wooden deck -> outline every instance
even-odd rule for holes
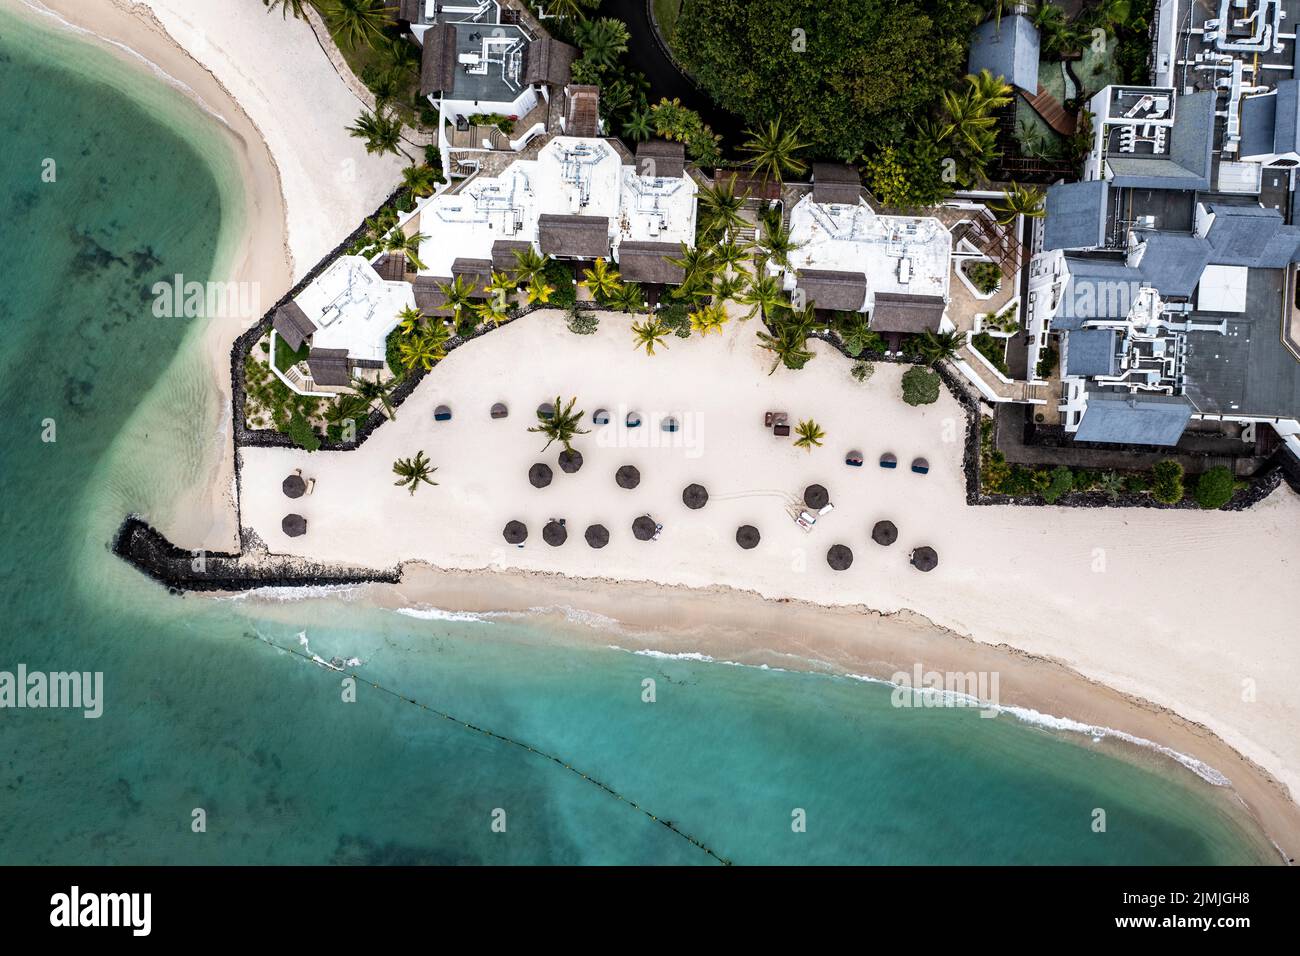
[[[1064,136],[1072,136],[1076,130],[1077,118],[1067,112],[1063,105],[1040,85],[1037,92],[1034,96],[1025,95],[1026,101],[1053,130]]]

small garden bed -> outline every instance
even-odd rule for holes
[[[987,332],[981,332],[974,335],[971,339],[971,345],[985,358],[1005,377],[1010,378],[1009,368],[1006,359],[1007,339],[995,337]]]
[[[1002,270],[996,263],[986,260],[964,260],[960,267],[964,276],[978,293],[983,296],[992,296],[1000,289],[1003,278]]]

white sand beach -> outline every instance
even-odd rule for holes
[[[235,156],[245,194],[244,235],[219,280],[255,283],[262,308],[268,308],[397,188],[404,157],[366,155],[363,143],[346,132],[363,105],[336,71],[308,23],[270,14],[260,0],[223,0],[219,3],[188,0],[0,0],[14,11],[72,31],[171,83],[220,122]],[[233,496],[234,478],[229,411],[229,349],[257,316],[207,320],[201,348],[210,358],[212,388],[220,400],[210,403],[206,479],[183,492],[167,531],[182,546],[230,549],[238,545]]]
[[[1300,676],[1300,652],[1287,603],[1300,569],[1300,500],[1284,487],[1247,513],[966,506],[961,461],[964,411],[945,391],[936,405],[912,409],[899,398],[900,367],[881,364],[865,386],[849,378],[849,362],[819,342],[806,370],[768,375],[770,356],[755,345],[756,324],[732,323],[723,337],[669,340],[669,348],[652,358],[634,350],[626,316],[606,314],[595,336],[574,336],[555,311],[532,314],[454,352],[356,453],[248,448],[242,451],[242,520],[275,551],[381,568],[416,560],[441,569],[503,569],[704,588],[719,585],[773,599],[870,608],[887,614],[909,609],[958,634],[1060,662],[1077,673],[1201,723],[1297,792],[1300,782],[1300,749],[1293,689]],[[526,432],[538,403],[576,395],[593,432],[574,441],[586,460],[575,476],[560,472],[557,445],[542,454],[543,438]],[[815,419],[827,433],[824,447],[806,453],[762,426],[769,408]],[[424,486],[413,496],[393,485],[392,462],[424,449],[437,467],[437,487]],[[812,481],[825,484],[836,507],[805,534],[787,511]],[[313,495],[292,502],[279,491],[282,478],[295,467],[317,480]],[[635,541],[630,524],[647,512],[665,526],[660,541]],[[927,575],[907,565],[911,547],[933,545],[941,564]],[[568,542],[557,549],[542,543],[542,527],[552,517],[566,519]],[[881,517],[896,522],[900,538],[891,548],[871,542],[871,527]],[[711,498],[701,511],[686,509],[680,494],[692,481],[706,485]],[[854,550],[852,568],[834,573],[824,555],[837,542]],[[296,540],[281,533],[280,520],[289,511],[305,515],[309,532]],[[610,530],[610,545],[594,551],[582,540],[585,527],[598,521]],[[742,551],[733,538],[740,524],[754,524],[763,535],[758,549]],[[502,526],[516,518],[530,527],[525,548],[506,545]],[[639,488],[618,488],[614,471],[626,463],[641,469]],[[527,479],[534,462],[550,464],[554,481],[539,491]],[[906,467],[916,455],[929,459],[930,474],[915,475]],[[875,462],[887,450],[899,456],[899,469],[883,470]],[[509,404],[510,417],[491,421],[488,409],[497,400]],[[862,451],[867,465],[850,469],[843,458],[851,448]],[[620,424],[629,410],[639,411],[645,424],[629,431]],[[591,426],[591,412],[607,407],[614,424]],[[454,411],[451,422],[433,422],[434,408],[445,403]],[[676,416],[680,432],[660,432],[656,418]]]

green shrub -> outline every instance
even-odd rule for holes
[[[994,367],[1005,376],[1009,378],[1010,374],[1006,359],[1006,340],[991,335],[986,332],[980,332],[972,337],[971,343],[980,354],[987,358]]]
[[[295,443],[309,452],[313,452],[319,449],[321,445],[320,439],[316,432],[301,412],[295,412],[284,431]]]
[[[673,332],[679,338],[689,338],[692,333],[689,318],[689,311],[686,305],[682,303],[671,303],[660,308],[655,314],[659,321]]]
[[[859,361],[854,364],[851,369],[851,376],[857,382],[864,383],[870,379],[875,371],[875,366],[872,362]]]
[[[1203,509],[1218,509],[1228,502],[1234,493],[1235,481],[1231,470],[1224,466],[1215,466],[1200,476],[1196,483],[1195,496],[1197,502]]]
[[[906,403],[913,406],[933,404],[938,399],[940,384],[939,376],[931,370],[917,367],[913,367],[902,375],[902,388],[903,398]]]
[[[1184,497],[1185,491],[1183,482],[1184,470],[1181,464],[1174,460],[1168,459],[1156,464],[1152,470],[1152,493],[1155,498],[1162,503],[1171,504],[1178,502]]]
[[[571,308],[567,317],[567,326],[572,333],[580,335],[588,335],[596,333],[599,324],[599,319],[595,312],[584,310],[578,310]]]
[[[1049,504],[1054,503],[1074,488],[1074,476],[1069,467],[1060,464],[1049,473],[1049,483],[1042,493],[1044,498]]]
[[[545,282],[554,287],[555,291],[551,295],[548,307],[568,311],[572,309],[577,300],[577,288],[575,284],[572,268],[569,264],[552,259],[546,266],[543,276]]]
[[[1058,360],[1058,353],[1056,349],[1049,346],[1040,351],[1039,356],[1039,360],[1036,367],[1036,377],[1040,379],[1046,379],[1056,367]]]
[[[994,262],[980,260],[967,260],[962,267],[964,273],[974,287],[982,294],[991,294],[997,289],[1003,277],[1001,268]]]

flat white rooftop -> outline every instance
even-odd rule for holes
[[[312,348],[346,349],[352,359],[384,360],[386,337],[398,323],[398,314],[403,308],[415,306],[413,287],[408,282],[383,280],[367,260],[358,256],[342,256],[332,264],[294,300],[317,328],[312,337]]]
[[[600,138],[555,137],[540,152],[536,160],[516,160],[498,177],[475,177],[456,193],[433,196],[421,205],[419,231],[427,237],[421,244],[422,274],[449,277],[456,258],[490,259],[492,243],[501,239],[538,243],[538,221],[542,214],[576,215],[608,218],[610,242],[633,241],[694,242],[697,185],[686,175],[670,179],[638,176],[635,166],[625,165],[611,144]]]
[[[941,221],[931,217],[878,216],[864,201],[855,205],[814,203],[810,195],[797,202],[790,215],[791,240],[799,244],[789,257],[794,269],[860,272],[866,275],[869,292],[876,293],[946,296],[948,292],[952,237]]]

